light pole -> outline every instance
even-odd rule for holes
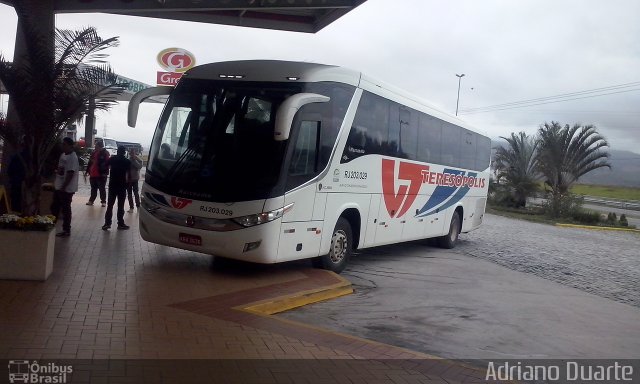
[[[458,115],[458,111],[459,99],[460,92],[461,78],[465,76],[465,74],[464,73],[460,75],[456,74],[456,75],[459,79],[458,91],[457,95],[456,110],[456,116]]]

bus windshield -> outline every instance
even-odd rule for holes
[[[278,193],[277,187],[287,142],[274,141],[275,115],[280,104],[288,97],[304,90],[304,84],[257,83],[184,79],[175,90],[168,101],[153,139],[147,171],[147,182],[152,186],[173,195],[211,201],[242,201],[266,198]]]

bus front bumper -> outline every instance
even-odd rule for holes
[[[250,262],[268,264],[277,263],[278,247],[281,225],[281,218],[273,221],[251,227],[228,231],[211,231],[188,227],[164,222],[141,208],[139,218],[140,234],[144,240],[154,243],[187,250]]]

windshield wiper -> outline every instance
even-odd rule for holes
[[[188,164],[186,161],[189,157],[194,158],[197,153],[194,148],[198,143],[195,140],[181,155],[167,172],[166,177],[165,175],[166,180],[171,180],[179,169],[182,170]]]

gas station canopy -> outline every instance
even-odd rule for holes
[[[0,0],[0,4],[5,4],[10,6],[21,5],[22,10],[28,9],[42,23],[31,25],[40,31],[45,40],[49,40],[53,50],[54,19],[53,14],[68,13],[104,13],[227,25],[298,32],[315,33],[330,24],[367,0]],[[121,96],[121,100],[128,100],[135,91],[148,86],[134,80],[120,77],[122,81],[128,84],[128,88]],[[85,124],[85,137],[92,141],[95,117],[91,114]],[[21,40],[22,36],[18,32],[15,55],[25,58],[24,44]],[[3,91],[0,83],[0,92]]]
[[[320,30],[367,0],[52,0],[54,13],[105,13],[158,18],[259,28],[314,33]],[[0,0],[3,4],[11,5],[20,0]]]
[[[178,20],[217,24],[311,33],[315,33],[366,1],[367,0],[47,0],[53,7],[53,13],[104,13]],[[12,6],[20,0],[0,0],[0,3]],[[125,79],[128,83],[146,88],[147,84],[138,84],[135,80]],[[128,100],[133,92],[125,92],[122,96],[123,100]],[[0,82],[0,93],[5,93],[3,86]]]

